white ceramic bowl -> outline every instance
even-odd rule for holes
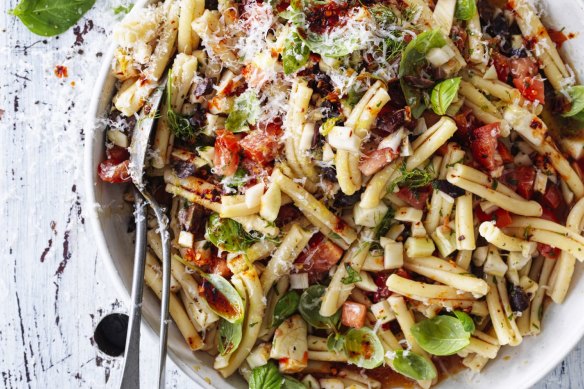
[[[123,186],[106,184],[100,181],[96,175],[97,167],[104,157],[104,122],[114,91],[115,78],[108,73],[113,53],[113,47],[105,56],[103,66],[97,80],[86,127],[85,162],[85,181],[86,215],[90,221],[94,238],[103,262],[111,275],[111,281],[128,301],[132,275],[133,236],[126,231],[131,211],[122,201]],[[473,389],[512,388],[516,389],[529,388],[542,378],[563,359],[584,335],[584,317],[581,313],[581,302],[584,298],[584,283],[582,266],[577,266],[573,284],[567,299],[563,305],[553,305],[547,310],[543,320],[543,331],[539,336],[526,338],[519,348],[505,347],[495,361],[490,362],[481,374],[472,376],[468,373],[461,373],[441,383],[439,387],[443,389],[472,385]],[[544,20],[559,31],[564,26],[567,32],[579,32],[577,37],[565,43],[562,51],[575,70],[580,80],[584,79],[584,0],[543,0]],[[202,388],[247,388],[245,381],[236,375],[226,381],[212,367],[212,359],[205,353],[191,353],[177,329],[173,324],[169,336],[169,355],[178,366]],[[159,329],[159,301],[148,289],[145,295],[143,314],[149,334],[156,336],[153,328]],[[141,0],[135,6],[133,12],[147,4],[150,0]]]

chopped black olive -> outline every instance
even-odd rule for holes
[[[513,312],[522,312],[526,310],[529,306],[529,297],[527,293],[519,286],[515,285],[510,286],[509,296],[510,304]]]
[[[337,182],[337,175],[335,167],[324,167],[322,170],[322,176],[327,180],[333,182]]]
[[[439,190],[453,198],[456,198],[461,196],[465,194],[464,190],[452,184],[446,180],[437,180],[433,182],[433,184],[434,188]]]

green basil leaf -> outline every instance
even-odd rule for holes
[[[407,104],[412,108],[412,114],[415,118],[419,118],[427,107],[424,101],[424,94],[422,90],[410,86],[403,77],[409,75],[416,75],[422,66],[426,64],[426,54],[433,48],[441,48],[447,43],[442,33],[438,28],[434,30],[429,30],[420,34],[407,45],[402,56],[398,73],[400,80],[400,84],[406,98]]]
[[[301,382],[294,378],[289,376],[284,376],[284,381],[282,385],[282,389],[307,389],[305,385]]]
[[[460,76],[455,78],[449,79],[441,82],[434,87],[432,91],[431,98],[431,102],[432,108],[436,114],[441,115],[445,115],[447,110],[457,96],[461,81]]]
[[[355,88],[356,87],[351,87],[348,92],[346,101],[349,106],[354,107],[360,100],[363,96],[365,92],[362,91]]]
[[[349,330],[345,336],[345,347],[348,358],[348,362],[356,365],[361,368],[372,369],[381,365],[384,360],[384,350],[380,340],[376,334],[369,327],[362,327],[364,328],[357,329],[353,328]]]
[[[469,315],[464,312],[460,311],[453,311],[453,313],[456,317],[462,324],[465,331],[471,334],[475,331],[475,325],[473,320]]]
[[[283,382],[283,378],[275,364],[273,362],[269,362],[265,365],[259,366],[253,369],[251,376],[249,380],[249,389],[281,389]]]
[[[299,294],[295,290],[291,290],[279,299],[275,306],[272,321],[272,327],[278,327],[282,322],[295,313],[297,309],[299,304],[300,298]]]
[[[410,351],[398,350],[395,357],[392,362],[392,365],[395,371],[409,378],[416,380],[432,380],[437,377],[437,372],[433,364],[428,359]]]
[[[584,110],[584,86],[574,86],[569,89],[568,92],[572,101],[572,105],[570,110],[566,113],[562,114],[562,116],[567,117],[573,117],[583,112]]]
[[[462,20],[469,20],[473,18],[477,12],[476,0],[457,0],[455,14],[455,18]]]
[[[304,66],[308,61],[310,54],[310,50],[308,46],[300,37],[296,31],[293,31],[287,39],[282,55],[282,59],[284,72],[287,75],[294,73]]]
[[[52,36],[60,34],[66,31],[78,22],[81,18],[94,4],[96,0],[21,0],[17,6],[9,12],[13,15],[17,16],[26,27],[32,32],[41,36]]]
[[[411,330],[411,333],[422,348],[429,353],[434,355],[441,356],[451,355],[456,353],[465,347],[470,343],[470,333],[466,331],[461,321],[454,317],[441,315],[430,319],[424,320],[414,325]]]
[[[342,33],[335,31],[328,33],[318,34],[304,30],[299,29],[299,34],[304,40],[311,51],[324,57],[335,58],[345,57],[357,50],[362,49],[367,43],[362,40],[358,35]]]
[[[347,276],[342,278],[341,282],[346,285],[352,284],[358,282],[360,282],[362,279],[359,273],[353,268],[348,264],[345,264],[345,268],[347,272]]]
[[[301,315],[307,323],[316,328],[323,329],[336,329],[340,320],[340,310],[330,317],[321,316],[319,312],[322,302],[322,297],[327,289],[322,285],[312,285],[303,292],[300,298],[298,309]]]
[[[219,324],[219,335],[218,350],[222,356],[228,355],[235,351],[238,347],[242,339],[242,322],[236,323],[230,323],[229,321],[222,319]]]
[[[260,106],[260,102],[256,93],[253,89],[249,89],[236,98],[234,105],[225,123],[225,127],[226,129],[235,133],[249,131],[248,124],[255,125],[256,121],[259,117],[261,108]]]
[[[182,115],[174,111],[170,103],[172,101],[173,79],[172,70],[169,70],[166,89],[167,113],[167,123],[172,132],[180,139],[187,140],[193,140],[197,134],[197,130],[192,127],[187,116]]]
[[[218,214],[214,213],[209,218],[206,227],[206,238],[217,247],[220,249],[231,252],[240,252],[244,251],[254,243],[260,240],[259,237],[255,237],[244,230],[241,224],[230,218],[220,218]]]
[[[374,234],[374,239],[377,241],[383,236],[387,234],[393,223],[395,212],[391,207],[389,209],[379,224],[375,227]]]
[[[327,349],[332,352],[343,353],[345,352],[345,336],[341,334],[332,332],[327,338]]]
[[[320,133],[324,136],[327,136],[335,125],[341,120],[341,117],[331,117],[333,118],[328,118],[322,125],[320,129]]]
[[[118,6],[113,9],[115,15],[124,14],[125,14],[129,13],[132,9],[134,5],[135,4],[130,4],[128,5],[122,5]]]

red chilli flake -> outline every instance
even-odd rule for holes
[[[54,74],[59,78],[67,78],[68,76],[68,69],[66,66],[58,65],[57,65],[54,70]]]

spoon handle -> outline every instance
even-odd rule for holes
[[[146,250],[146,234],[147,230],[146,209],[144,199],[137,189],[134,191],[135,201],[135,211],[136,237],[131,299],[132,301],[132,307],[130,313],[128,328],[128,333],[126,338],[125,355],[121,383],[119,388],[128,389],[140,389],[140,341],[141,307],[143,294]]]

